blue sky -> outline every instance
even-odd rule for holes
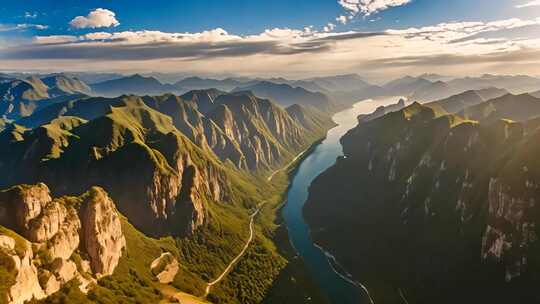
[[[168,1],[86,0],[28,0],[4,2],[0,8],[0,62],[9,67],[19,67],[24,62],[32,62],[32,66],[41,69],[63,68],[68,69],[163,70],[187,69],[206,74],[210,68],[208,61],[223,62],[223,67],[231,74],[236,66],[239,74],[307,74],[310,66],[318,74],[337,72],[357,72],[381,63],[382,73],[398,73],[407,69],[431,69],[438,61],[432,60],[431,65],[418,59],[437,57],[455,55],[466,56],[469,62],[476,56],[498,56],[536,48],[540,19],[540,1],[534,0],[261,0],[196,0]],[[507,63],[490,60],[475,60],[476,69],[470,73],[480,73],[482,68],[496,70]],[[109,16],[113,23],[93,24],[89,14],[97,9]],[[252,66],[238,66],[238,57],[253,56]],[[149,49],[137,55],[130,45],[147,45]],[[315,62],[324,59],[325,65],[314,66],[306,60],[313,57]],[[450,70],[461,70],[458,66],[441,62]],[[151,53],[156,44],[168,44],[163,48]],[[532,66],[530,62],[515,62],[516,66]],[[77,17],[87,26],[70,23]],[[387,51],[391,47],[403,56],[397,56]],[[266,62],[274,62],[273,69],[266,68]],[[266,34],[265,30],[282,29]],[[343,15],[344,23],[335,19]],[[533,66],[538,63],[533,56]],[[464,24],[471,21],[480,24]],[[75,46],[79,53],[72,52]]]
[[[140,30],[147,29],[180,32],[195,32],[220,27],[237,34],[255,34],[265,29],[278,27],[299,28],[310,25],[321,28],[336,17],[347,12],[334,0],[214,0],[202,1],[198,0],[168,1],[163,0],[145,1],[110,0],[71,1],[67,0],[27,0],[25,1],[11,1],[2,5],[0,16],[1,23],[24,23],[29,21],[49,25],[50,29],[42,34],[66,34],[73,33],[68,24],[73,17],[86,14],[91,10],[97,8],[106,8],[115,11],[122,24],[114,30]],[[442,22],[480,20],[485,21],[501,19],[508,16],[525,18],[540,14],[539,10],[525,10],[514,7],[519,1],[509,0],[416,0],[407,5],[392,8],[369,17],[358,16],[347,26],[339,27],[344,30],[349,29],[376,30],[414,26],[423,26]],[[26,12],[37,14],[37,18],[24,18]]]

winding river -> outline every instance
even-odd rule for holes
[[[303,259],[310,273],[333,304],[367,304],[371,302],[368,294],[359,283],[355,283],[347,277],[335,271],[330,261],[331,256],[313,243],[310,236],[309,228],[303,218],[302,209],[307,199],[309,186],[316,177],[335,163],[336,158],[343,155],[342,148],[339,139],[349,130],[357,125],[357,116],[361,114],[370,114],[379,106],[395,103],[399,100],[395,97],[373,100],[366,100],[356,103],[353,107],[338,113],[332,117],[338,126],[328,131],[326,139],[319,144],[300,164],[290,186],[287,196],[287,202],[283,210],[283,214],[289,233],[290,240],[294,248]]]

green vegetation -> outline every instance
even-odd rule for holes
[[[13,171],[7,176],[0,177],[0,185],[21,181],[27,182],[44,181],[52,188],[68,194],[76,194],[94,185],[100,185],[107,191],[121,212],[126,216],[122,221],[127,247],[113,275],[99,279],[85,299],[75,284],[70,284],[45,301],[49,303],[64,303],[69,297],[75,303],[90,301],[100,303],[150,303],[159,301],[164,286],[158,283],[150,268],[150,263],[164,252],[171,252],[178,260],[180,269],[171,285],[178,290],[197,296],[204,295],[206,283],[215,279],[242,249],[249,234],[249,216],[261,202],[267,203],[257,216],[254,240],[246,253],[221,282],[212,288],[209,299],[221,303],[255,303],[263,301],[271,288],[276,296],[285,285],[275,283],[277,278],[302,277],[300,262],[288,267],[292,254],[285,254],[282,232],[276,247],[276,233],[279,228],[277,214],[288,184],[287,170],[279,171],[269,184],[268,173],[291,161],[294,156],[322,136],[333,124],[323,113],[303,107],[289,109],[294,115],[264,100],[245,99],[246,105],[265,107],[252,113],[271,113],[270,117],[240,117],[241,112],[234,100],[223,100],[235,113],[239,125],[251,123],[254,138],[258,136],[271,143],[281,157],[269,163],[260,170],[248,172],[235,166],[231,161],[222,162],[211,150],[200,147],[177,129],[171,117],[151,108],[138,97],[123,97],[115,100],[87,99],[42,111],[45,116],[35,121],[50,121],[32,131],[16,126],[11,130],[0,133],[0,144],[6,144],[7,149],[0,154],[0,169]],[[177,206],[176,214],[165,220],[161,218],[154,221],[149,201],[158,204],[169,195],[176,195],[176,201],[166,202]],[[204,224],[189,232],[193,211],[188,204],[192,199],[203,207]],[[81,199],[66,196],[60,199],[63,203],[77,207]],[[197,188],[193,188],[194,168],[204,177]],[[273,123],[292,130],[288,134],[276,132]],[[55,111],[77,116],[53,116]],[[182,189],[174,188],[178,182],[182,184]],[[80,259],[76,253],[73,258],[76,262]],[[308,281],[299,278],[300,285]],[[220,192],[217,200],[213,191]],[[100,114],[103,109],[108,109],[105,115]],[[39,149],[32,149],[35,142]]]

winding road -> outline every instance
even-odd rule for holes
[[[272,173],[270,175],[266,180],[270,182],[277,173],[288,168],[289,167],[301,157],[305,153],[310,149],[308,148],[300,153],[292,160],[286,165],[285,166],[281,168],[276,170]]]
[[[250,222],[249,226],[250,230],[250,234],[249,237],[240,253],[230,262],[226,268],[216,279],[211,282],[207,283],[206,289],[203,297],[206,298],[210,292],[212,286],[220,282],[230,271],[236,263],[245,253],[249,247],[253,239],[254,232],[253,231],[253,225],[255,216],[259,213],[265,203],[265,201],[258,206],[257,210],[250,215]],[[292,160],[288,164],[281,168],[273,172],[266,180],[270,182],[275,175],[279,172],[289,167],[295,162],[305,153],[310,149],[306,149],[300,153]]]
[[[214,281],[207,283],[205,291],[204,297],[205,299],[208,295],[212,286],[220,282],[229,272],[233,267],[236,262],[244,255],[253,239],[254,233],[253,229],[254,219],[256,215],[260,212],[265,203],[261,203],[255,211],[250,216],[250,222],[249,226],[250,230],[250,234],[249,237],[240,253],[232,260],[226,268]]]

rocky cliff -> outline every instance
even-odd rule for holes
[[[522,303],[536,303],[539,299],[535,288],[539,282],[534,274],[539,272],[538,211],[540,168],[534,156],[540,151],[538,141],[540,134],[537,126],[526,129],[527,124],[505,120],[491,120],[482,123],[436,112],[432,109],[415,103],[399,111],[360,124],[341,139],[346,157],[338,160],[337,164],[319,177],[311,187],[305,214],[316,242],[335,254],[338,259],[355,277],[366,285],[377,303],[396,303],[405,300],[411,303],[507,303],[517,299]],[[334,189],[330,195],[326,189]]]
[[[229,187],[224,172],[213,155],[206,153],[195,145],[175,128],[170,117],[153,110],[145,105],[140,99],[134,98],[125,106],[111,109],[108,114],[87,122],[77,119],[61,118],[28,132],[21,130],[22,134],[14,131],[18,139],[8,136],[5,141],[6,149],[1,153],[3,160],[1,166],[7,170],[18,168],[2,178],[3,184],[31,183],[44,179],[58,194],[79,193],[94,185],[102,185],[111,195],[117,203],[118,207],[137,227],[150,234],[174,233],[182,235],[191,233],[205,222],[205,201],[210,200],[216,202],[227,201]]]
[[[111,200],[103,189],[95,187],[79,197],[70,197],[52,198],[48,187],[44,184],[16,186],[0,192],[0,249],[1,263],[5,270],[1,275],[3,279],[0,298],[8,303],[23,303],[32,299],[41,299],[58,291],[66,283],[77,280],[80,290],[85,294],[97,278],[112,274],[118,263],[126,243],[120,224],[120,216]]]

